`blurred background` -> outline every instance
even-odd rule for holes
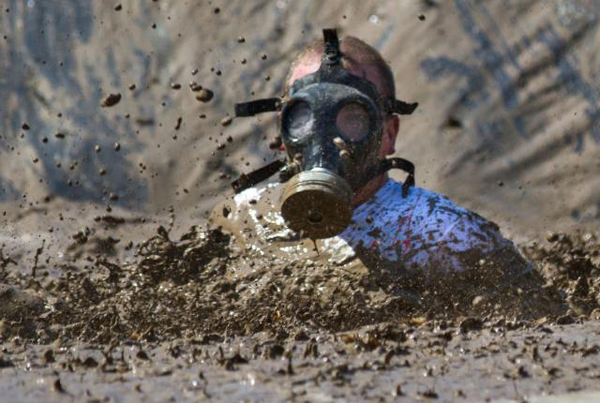
[[[111,0],[2,0],[0,20],[0,242],[37,245],[44,236],[61,239],[60,226],[83,226],[90,217],[111,213],[154,223],[175,214],[175,228],[204,223],[207,212],[218,200],[232,194],[229,182],[279,156],[267,146],[276,131],[274,115],[228,121],[236,102],[280,95],[287,69],[295,53],[329,27],[337,27],[340,35],[355,35],[377,48],[393,67],[400,99],[421,104],[414,115],[402,119],[396,154],[417,164],[417,185],[440,192],[500,224],[503,233],[514,239],[531,239],[552,231],[597,229],[600,222],[600,72],[598,23],[600,0],[443,0],[326,1],[257,0],[251,1]],[[120,94],[120,101],[112,106],[101,106],[108,94]]]

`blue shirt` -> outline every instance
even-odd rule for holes
[[[401,261],[407,269],[427,267],[436,265],[440,268],[459,270],[463,269],[460,258],[464,253],[475,252],[482,257],[504,247],[512,247],[512,243],[501,235],[498,226],[475,213],[456,205],[446,197],[432,191],[417,187],[411,187],[406,199],[402,197],[402,184],[389,179],[371,199],[354,210],[351,225],[339,236],[354,249],[361,247],[375,251],[382,257],[389,261]]]

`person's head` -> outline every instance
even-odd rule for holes
[[[255,174],[260,177],[283,164],[279,172],[281,180],[286,183],[281,198],[281,213],[289,228],[315,239],[330,237],[340,233],[350,224],[353,209],[372,197],[385,182],[389,169],[403,169],[409,174],[403,186],[403,198],[414,183],[414,164],[400,158],[385,158],[394,152],[394,145],[400,122],[396,114],[411,114],[419,104],[410,104],[396,99],[393,73],[377,51],[357,38],[347,37],[339,42],[336,29],[323,29],[323,41],[316,41],[301,51],[292,64],[286,83],[286,92],[282,98],[269,98],[236,105],[236,117],[249,116],[268,111],[279,111],[279,134],[288,157],[286,161],[262,168]]]
[[[342,53],[342,65],[349,73],[360,77],[372,82],[384,99],[394,99],[396,90],[393,74],[388,64],[377,50],[358,38],[351,36],[340,39],[340,49]],[[324,47],[324,39],[316,39],[300,51],[294,59],[288,72],[285,83],[284,96],[288,93],[290,88],[295,81],[303,77],[316,72],[320,68]],[[395,143],[399,128],[399,119],[397,115],[389,114],[386,118],[380,152],[382,158],[395,152]]]

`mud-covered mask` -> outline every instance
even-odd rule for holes
[[[281,111],[280,136],[288,155],[287,161],[276,161],[239,179],[232,184],[235,191],[239,192],[258,183],[279,171],[281,182],[288,182],[282,195],[281,212],[288,227],[313,239],[329,238],[343,232],[350,222],[352,215],[352,195],[373,179],[391,169],[398,168],[406,171],[408,175],[403,187],[404,198],[410,186],[414,185],[414,165],[408,161],[400,158],[385,159],[379,156],[385,123],[390,114],[411,114],[418,105],[382,97],[373,83],[346,71],[341,64],[342,56],[336,31],[332,29],[324,29],[324,52],[319,70],[294,82],[285,98],[270,98],[236,105],[236,117],[249,116],[268,111]]]

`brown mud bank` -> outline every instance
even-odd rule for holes
[[[59,265],[49,265],[42,249],[35,255],[35,272],[22,271],[19,260],[3,253],[0,262],[0,326],[2,387],[23,400],[35,400],[43,390],[54,390],[57,401],[66,393],[81,399],[93,400],[112,396],[115,400],[216,398],[228,400],[284,400],[296,395],[301,401],[330,400],[336,397],[393,399],[397,397],[450,400],[462,397],[472,400],[521,397],[591,388],[600,376],[600,367],[596,362],[600,347],[600,238],[594,234],[550,234],[545,241],[522,246],[524,251],[536,264],[536,270],[507,284],[487,280],[485,262],[469,273],[420,287],[416,278],[404,279],[352,265],[325,264],[311,259],[287,260],[271,256],[251,258],[222,231],[193,227],[177,240],[162,226],[154,237],[136,245],[107,241],[108,237],[93,237],[94,230],[75,233],[67,250],[69,258]],[[112,227],[137,223],[97,219],[97,226]],[[118,257],[125,253],[134,254],[129,262]]]

